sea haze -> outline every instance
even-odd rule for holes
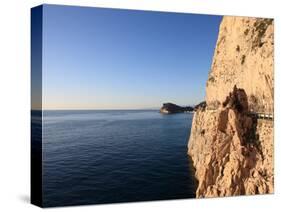
[[[79,111],[43,111],[43,205],[47,207],[84,204],[92,204],[126,202],[186,198],[195,198],[195,182],[192,167],[187,154],[187,141],[190,131],[192,119],[192,114],[185,113],[169,115],[163,115],[155,110],[83,110]]]

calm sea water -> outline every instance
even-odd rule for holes
[[[58,206],[84,204],[91,204],[125,202],[185,198],[195,198],[195,183],[191,163],[186,153],[186,148],[191,126],[192,114],[161,115],[157,110],[116,110],[114,111],[44,111],[43,117],[43,206]]]

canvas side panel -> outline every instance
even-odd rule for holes
[[[43,10],[43,6],[39,6],[31,9],[31,203],[42,207],[42,24]]]

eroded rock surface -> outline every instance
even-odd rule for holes
[[[194,114],[191,132],[188,145],[188,153],[191,157],[196,170],[195,175],[198,181],[198,187],[196,193],[197,197],[206,197],[227,196],[249,194],[261,194],[272,193],[274,186],[273,163],[273,119],[260,119],[252,115],[258,112],[273,113],[273,21],[268,19],[233,17],[224,17],[221,24],[216,48],[206,90],[206,106],[198,109]]]
[[[221,23],[216,47],[213,58],[212,66],[208,78],[206,89],[206,101],[209,106],[218,102],[222,102],[235,85],[240,88],[243,88],[247,94],[250,108],[254,110],[265,111],[273,111],[273,83],[274,79],[273,70],[273,64],[274,43],[273,32],[274,28],[272,19],[271,19],[236,17],[224,17]]]

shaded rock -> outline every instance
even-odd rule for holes
[[[194,111],[199,110],[205,110],[206,106],[206,101],[203,101],[201,102],[195,106],[194,107]]]

